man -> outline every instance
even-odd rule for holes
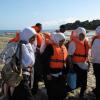
[[[36,42],[37,42],[36,46],[37,44],[36,49],[36,54],[35,52],[36,56],[34,68],[34,81],[33,85],[32,92],[33,95],[37,93],[38,89],[38,82],[42,80],[42,68],[41,63],[40,50],[41,45],[43,40],[43,36],[41,32],[42,28],[42,24],[38,23],[37,22],[35,26],[32,26],[32,28],[34,28],[37,33],[37,39]]]
[[[40,48],[43,38],[43,36],[41,32],[42,28],[42,24],[38,23],[37,22],[35,26],[32,26],[32,28],[34,28],[36,30],[37,34],[37,47]]]
[[[59,32],[64,33],[66,30],[66,26],[64,25],[60,25],[59,30],[56,30],[56,33],[61,33]]]
[[[60,32],[64,33],[66,30],[66,26],[65,25],[61,25],[60,28]]]

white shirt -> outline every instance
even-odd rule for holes
[[[76,47],[75,42],[73,41],[69,43],[68,52],[69,55],[73,55],[75,53]],[[80,63],[72,62],[78,65],[81,69],[86,70],[88,69],[88,65],[87,62],[82,62]]]
[[[29,42],[28,44],[24,45],[26,44],[22,44],[22,63],[23,67],[27,67],[31,65],[31,66],[34,65],[35,61],[34,49],[33,49],[31,44]],[[6,63],[6,64],[10,62],[12,58],[12,57],[15,53],[17,49],[17,46],[19,46],[15,43],[8,43],[6,48],[4,49],[0,55],[0,58],[5,61],[2,63]],[[17,54],[18,59],[19,57],[18,52]]]
[[[93,63],[100,63],[100,39],[95,39],[97,40],[94,40],[91,50],[91,55],[93,59]]]
[[[24,67],[26,67],[34,65],[35,61],[34,49],[33,51],[32,47],[30,43],[26,44],[27,45],[23,44],[22,45],[22,63]]]
[[[69,55],[73,55],[76,49],[75,42],[73,42],[73,41],[69,43],[68,49],[68,53]]]
[[[37,37],[32,45],[32,49],[33,47],[34,52],[36,52],[37,44]]]

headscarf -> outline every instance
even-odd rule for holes
[[[58,46],[60,42],[62,40],[66,40],[66,38],[64,34],[62,33],[58,33],[60,34],[56,33],[52,35],[51,34],[51,38],[55,44],[56,43]]]
[[[36,31],[32,28],[30,27],[28,27],[24,29],[20,34],[20,40],[22,40],[28,42],[29,42],[29,40],[32,36],[36,35]]]
[[[96,39],[100,39],[100,27],[99,25],[96,29],[96,33],[95,36],[92,37],[91,45],[93,45],[94,40]]]
[[[96,29],[96,35],[99,36],[100,36],[100,27],[99,25]]]
[[[78,27],[77,29],[72,31],[70,37],[71,42],[73,40],[78,41],[79,39],[79,34],[82,33],[85,35],[86,35],[86,30],[82,27]]]
[[[71,42],[72,40],[76,40],[78,38],[76,32],[74,31],[72,31],[70,37]]]
[[[77,36],[76,42],[79,42],[80,40],[79,41],[79,36],[82,32],[85,36],[84,41],[82,41],[80,42],[84,42],[86,45],[86,49],[87,47],[86,52],[88,52],[88,50],[90,47],[89,43],[88,42],[88,38],[86,38],[86,29],[82,27],[78,27],[75,31],[77,35],[76,38]]]
[[[84,33],[82,34],[86,35],[86,29],[82,27],[78,27],[75,31],[77,35],[78,38],[79,36],[79,34]]]

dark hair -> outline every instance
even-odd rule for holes
[[[66,26],[65,25],[61,25],[60,28],[61,29],[66,30]]]
[[[42,24],[40,23],[36,23],[36,26],[42,26]]]

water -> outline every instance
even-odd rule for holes
[[[92,36],[95,35],[95,31],[89,31],[89,33],[88,31],[86,35],[88,36]],[[70,35],[72,31],[67,31],[66,30],[65,35]]]
[[[5,35],[14,34],[18,31],[20,30],[0,30],[0,35]],[[89,31],[86,35],[89,37],[94,35],[96,33],[93,31]],[[65,34],[66,36],[70,36],[71,32],[72,31],[66,31]],[[51,33],[55,31],[53,30],[45,30],[42,32],[50,32]]]
[[[2,35],[13,34],[17,32],[18,31],[20,30],[0,30],[0,35]]]

